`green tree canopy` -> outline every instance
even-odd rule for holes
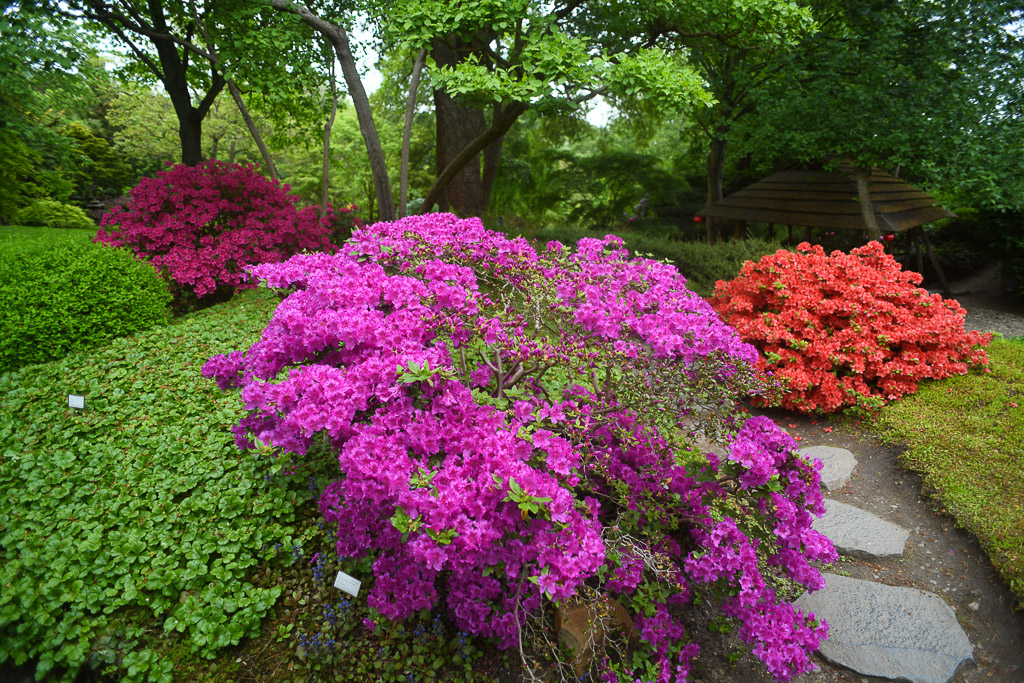
[[[1020,151],[1022,143],[1021,95],[1024,84],[1024,42],[1012,26],[1022,18],[1020,2],[1002,0],[871,0],[854,4],[818,1],[815,5],[824,29],[779,57],[782,66],[756,90],[756,112],[736,128],[745,150],[763,167],[785,163],[848,159],[856,165],[909,169],[915,176],[967,192],[982,192],[984,203],[1020,206]],[[1009,185],[993,182],[998,177]]]

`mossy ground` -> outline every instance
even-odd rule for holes
[[[1010,587],[1019,602],[1024,603],[1024,435],[1024,341],[995,340],[989,348],[991,372],[978,372],[921,385],[916,394],[885,407],[877,416],[872,427],[885,443],[906,447],[899,458],[902,465],[922,476],[925,487],[937,502],[961,527],[977,537],[996,570]]]

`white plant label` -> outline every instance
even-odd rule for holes
[[[360,589],[361,583],[360,581],[345,573],[340,570],[334,583],[335,587],[357,598]]]
[[[84,396],[80,395],[69,394],[68,399],[68,406],[72,408],[79,409],[84,409]]]

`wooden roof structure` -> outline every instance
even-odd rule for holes
[[[867,231],[857,192],[855,169],[847,165],[841,165],[835,171],[790,169],[773,174],[728,196],[699,212],[701,216],[740,221],[762,222],[786,225]],[[955,215],[939,205],[934,198],[903,181],[878,169],[872,169],[868,179],[870,200],[881,232],[899,232]]]

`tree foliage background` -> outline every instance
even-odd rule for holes
[[[2,13],[0,54],[0,221],[34,199],[46,197],[87,206],[113,198],[168,163],[207,158],[264,165],[311,202],[359,203],[366,219],[389,215],[380,204],[380,177],[371,173],[368,131],[349,100],[351,82],[341,78],[332,43],[305,18],[313,17],[348,35],[353,55],[374,53],[383,82],[367,101],[394,200],[407,144],[410,211],[437,206],[526,230],[569,224],[593,229],[646,231],[677,238],[698,237],[690,218],[702,205],[761,175],[793,164],[850,160],[896,172],[934,194],[964,219],[956,230],[988,248],[1024,252],[1024,168],[1021,102],[1024,73],[1022,8],[1011,0],[872,0],[854,4],[825,0],[643,0],[639,2],[394,0],[388,3],[205,2],[83,0],[65,3],[9,3]],[[601,99],[615,108],[602,126],[589,123],[586,112]],[[408,109],[413,67],[421,50],[426,59]],[[339,109],[324,136],[335,100]]]

